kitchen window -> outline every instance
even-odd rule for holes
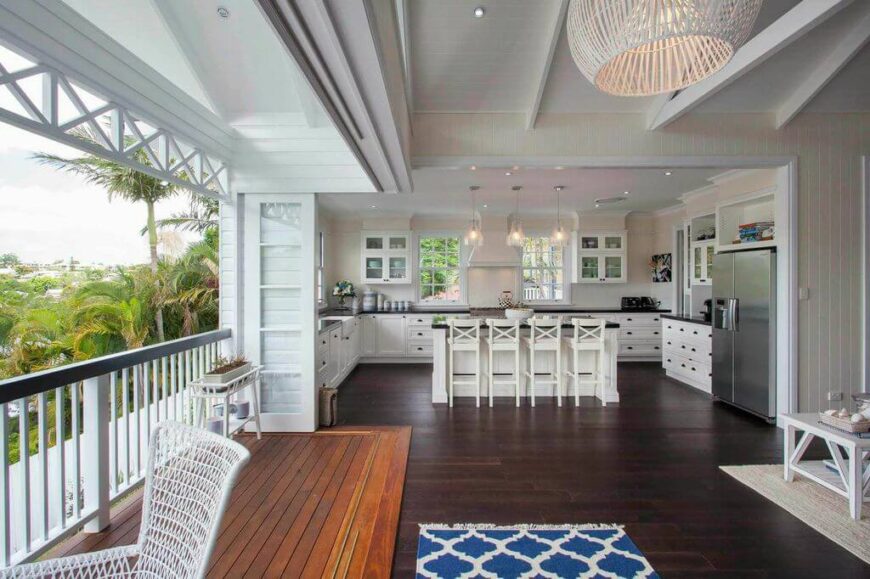
[[[459,304],[463,302],[462,274],[460,265],[461,261],[461,242],[459,236],[447,235],[420,235],[418,239],[418,301],[426,304],[441,303]]]
[[[551,244],[549,237],[537,236],[529,236],[524,241],[522,255],[522,298],[524,302],[567,302],[565,283],[566,276],[564,254],[563,247]]]

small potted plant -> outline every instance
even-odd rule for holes
[[[251,370],[251,363],[242,355],[230,359],[221,357],[216,360],[214,368],[210,371],[202,376],[201,381],[206,384],[214,384],[221,385],[228,384]]]
[[[346,298],[356,296],[355,289],[353,283],[348,280],[342,280],[337,282],[333,290],[332,295],[338,298],[338,304],[340,309],[346,309],[345,302]]]

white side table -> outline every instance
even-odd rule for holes
[[[254,420],[258,440],[261,438],[260,413],[258,397],[259,378],[260,366],[255,366],[249,371],[228,383],[224,384],[213,384],[200,381],[193,381],[188,384],[190,391],[191,398],[194,402],[194,423],[204,428],[209,406],[219,400],[223,405],[223,436],[228,437],[240,431],[249,421]],[[246,418],[240,419],[230,417],[230,399],[246,389],[250,389],[250,404],[251,410]]]
[[[779,418],[784,428],[784,479],[791,483],[796,473],[849,499],[850,513],[853,519],[860,520],[863,502],[870,500],[870,466],[864,466],[864,458],[870,454],[870,440],[828,426],[820,422],[817,413],[798,413],[794,414],[781,414]],[[815,436],[824,440],[836,470],[832,470],[822,461],[802,461],[803,456]],[[800,439],[796,441],[797,430],[804,432]]]

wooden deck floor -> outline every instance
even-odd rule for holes
[[[246,435],[237,439],[251,450],[252,458],[240,476],[222,523],[222,528],[211,562],[208,577],[390,577],[411,433],[410,427],[346,427],[326,430],[310,435],[264,435],[262,440]],[[51,556],[74,554],[134,543],[137,537],[141,510],[141,498],[135,496],[113,510],[111,526],[104,532],[89,535],[80,534],[59,547]]]

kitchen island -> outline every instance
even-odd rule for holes
[[[593,396],[606,404],[620,402],[617,387],[617,358],[619,351],[619,323],[608,322],[605,331],[604,389],[597,391],[590,385],[581,385],[580,396]],[[432,326],[433,352],[432,403],[448,403],[448,392],[449,358],[447,349],[448,325],[443,322],[434,322]],[[562,327],[563,340],[562,355],[562,365],[563,395],[574,394],[574,384],[565,374],[573,365],[573,354],[565,338],[573,336],[573,325],[567,318]],[[494,373],[498,375],[513,375],[513,356],[498,351],[494,356]],[[456,353],[455,374],[474,374],[474,361],[471,353]],[[488,359],[485,343],[481,343],[481,396],[488,395]],[[454,398],[476,396],[476,387],[466,384],[455,384],[454,389]],[[507,384],[495,384],[494,397],[514,398],[514,386]],[[535,391],[535,397],[554,397],[557,393],[554,385],[537,384]],[[538,356],[539,371],[549,371],[553,363],[553,355]],[[527,354],[524,348],[521,354],[521,371],[527,370]],[[584,368],[590,368],[591,360],[583,361],[590,353],[581,353],[581,363]],[[520,396],[527,396],[528,381],[523,378]],[[481,331],[481,339],[487,335],[488,330],[484,320]],[[530,330],[529,324],[523,323],[523,333],[528,334]]]

